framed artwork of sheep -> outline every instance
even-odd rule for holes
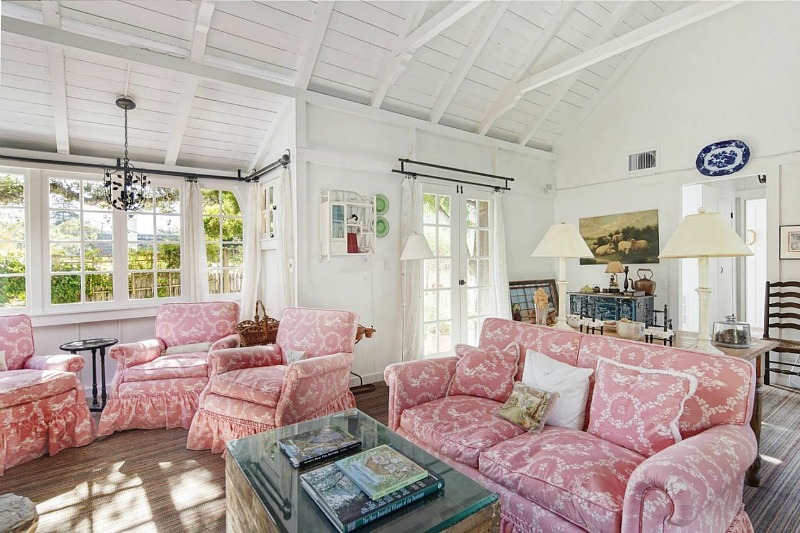
[[[658,263],[659,245],[658,210],[641,211],[593,217],[579,219],[579,232],[594,254],[594,258],[581,259],[579,264],[606,264],[612,261],[620,261],[624,264]]]

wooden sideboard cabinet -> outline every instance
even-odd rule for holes
[[[645,296],[625,296],[621,294],[607,293],[569,293],[569,314],[580,315],[583,309],[583,315],[599,320],[618,320],[623,318],[646,323],[653,314],[655,295]]]

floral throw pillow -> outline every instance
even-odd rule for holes
[[[509,398],[501,408],[497,411],[496,415],[509,421],[531,432],[540,432],[544,427],[549,413],[558,397],[558,393],[550,393],[527,386],[520,382],[516,382]]]
[[[455,374],[450,383],[447,396],[466,395],[485,398],[501,402],[505,402],[509,397],[513,389],[519,355],[519,346],[515,341],[502,350],[492,348],[485,351],[483,349],[461,344],[456,345],[455,350],[456,354],[459,358],[456,365]]]
[[[595,386],[590,409],[589,433],[643,455],[649,457],[681,440],[678,424],[684,408],[685,401],[695,393],[698,380],[690,374],[668,370],[648,369],[624,364],[599,357],[597,366]]]

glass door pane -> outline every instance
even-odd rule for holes
[[[453,309],[458,309],[453,300],[458,294],[453,290],[458,271],[454,267],[454,249],[454,239],[458,229],[453,227],[454,216],[452,195],[433,192],[423,194],[423,233],[435,257],[425,260],[423,266],[423,344],[425,356],[445,355],[452,353],[454,339],[458,339],[458,324],[454,323]]]
[[[465,226],[466,273],[466,338],[465,342],[473,346],[477,345],[482,321],[492,313],[491,296],[492,279],[490,260],[491,256],[490,249],[490,203],[488,199],[472,198],[464,198],[464,204],[463,219]]]

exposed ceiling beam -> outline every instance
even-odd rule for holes
[[[193,104],[195,95],[199,80],[193,76],[183,76],[182,89],[179,98],[178,109],[176,113],[166,150],[165,165],[176,165]],[[211,21],[215,7],[215,0],[201,0],[197,7],[195,25],[193,33],[190,55],[190,61],[195,63],[202,64],[205,53],[207,39]]]
[[[481,1],[471,1],[469,2],[452,2],[423,24],[410,32],[410,28],[415,26],[414,21],[418,22],[424,13],[424,9],[417,8],[406,20],[413,23],[408,24],[402,40],[395,49],[391,58],[384,66],[373,91],[370,103],[373,107],[380,107],[389,89],[405,69],[416,51],[420,47],[465,16],[480,5]]]
[[[483,49],[490,36],[505,13],[510,3],[509,1],[495,3],[487,3],[488,9],[472,38],[467,48],[462,55],[452,74],[448,78],[433,107],[430,116],[430,121],[438,123],[446,110],[449,106],[458,90]]]
[[[537,116],[534,122],[527,127],[520,135],[517,142],[523,145],[527,144],[535,133],[546,120],[548,116],[563,99],[577,81],[583,71],[577,71],[561,80],[559,87],[553,91],[546,105]],[[633,9],[635,5],[634,1],[629,3],[621,3],[611,14],[607,20],[599,30],[596,36],[592,39],[591,44],[598,45],[608,41],[613,35],[615,30],[624,20]]]
[[[524,94],[577,72],[611,57],[642,45],[731,8],[741,3],[741,1],[721,2],[698,2],[614,39],[518,82],[512,89],[494,103],[501,111],[499,116],[511,109]]]
[[[517,68],[513,76],[506,84],[495,101],[484,114],[479,124],[477,132],[481,135],[485,135],[496,119],[512,107],[514,102],[506,108],[500,105],[500,102],[506,101],[513,92],[516,84],[529,69],[537,62],[541,55],[555,37],[559,30],[573,12],[576,2],[563,2],[550,20],[547,26],[540,36],[536,39],[522,55],[525,59]]]
[[[257,151],[250,164],[249,168],[254,172],[262,167],[265,154],[269,153],[270,149],[274,146],[276,139],[273,134],[276,129],[281,126],[283,122],[294,108],[288,100],[282,104],[277,113],[276,117],[261,143]]]
[[[63,154],[70,154],[67,105],[66,82],[65,62],[63,49],[57,46],[47,45],[48,68],[50,81],[56,143],[57,152]],[[47,27],[61,29],[61,20],[60,5],[58,0],[46,0],[41,3],[43,22]]]
[[[319,1],[316,7],[313,20],[309,28],[306,40],[306,45],[299,59],[295,86],[306,90],[314,69],[334,6],[334,1]]]
[[[0,22],[2,31],[62,47],[77,49],[125,60],[134,63],[159,68],[206,79],[238,85],[287,97],[297,97],[305,92],[292,86],[207,65],[190,62],[184,58],[174,57],[167,55],[77,34],[13,18],[2,16]]]
[[[645,45],[630,51],[623,62],[606,81],[600,90],[576,116],[566,129],[559,142],[557,147],[553,147],[556,151],[564,146],[570,140],[580,127],[609,93],[611,90],[627,72],[630,68],[638,59],[646,49],[648,45]]]

